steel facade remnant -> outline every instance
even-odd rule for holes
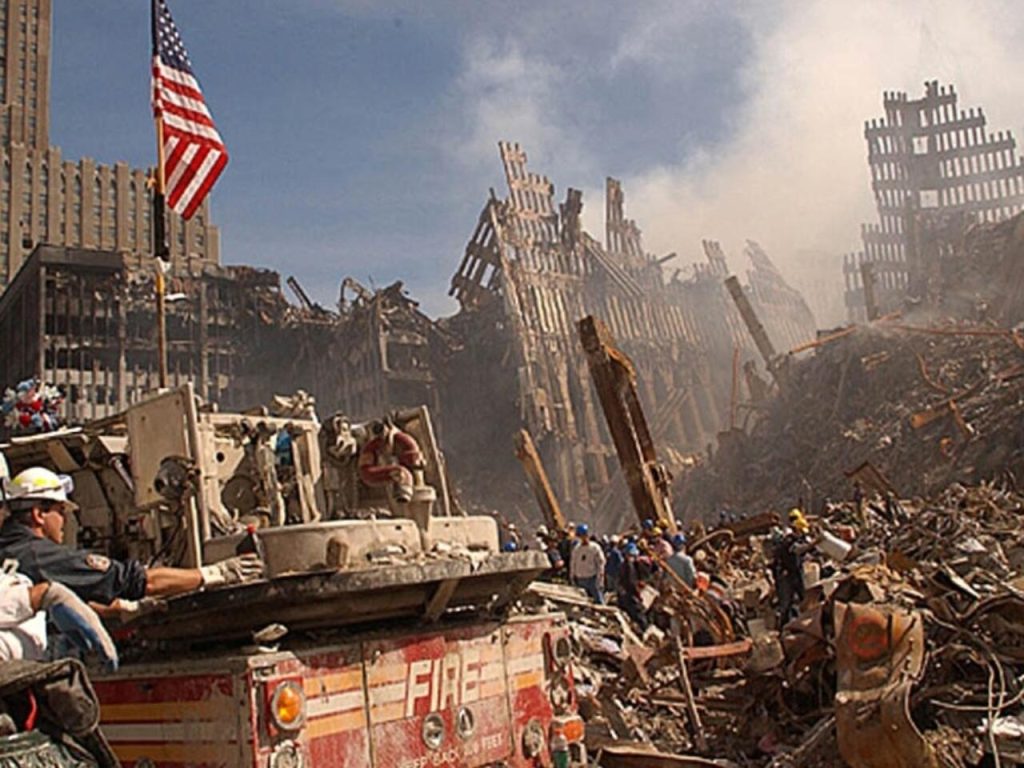
[[[639,399],[635,371],[631,362],[617,347],[606,326],[599,320],[589,316],[579,322],[579,334],[587,360],[639,521],[652,520],[669,530],[675,530],[675,523],[671,508],[670,491],[670,479],[664,467],[658,462],[655,449]]]
[[[563,203],[556,205],[551,181],[526,169],[526,154],[518,144],[500,143],[509,196],[501,200],[492,190],[451,283],[450,294],[460,302],[461,310],[447,325],[461,340],[464,348],[452,359],[443,422],[455,409],[487,409],[490,419],[445,435],[461,475],[486,477],[489,493],[530,505],[527,497],[502,478],[520,476],[511,459],[496,458],[492,443],[495,430],[511,435],[523,427],[530,432],[567,514],[584,514],[612,525],[622,522],[626,491],[615,461],[612,441],[601,418],[574,332],[575,322],[588,314],[602,319],[636,366],[639,394],[670,467],[683,465],[691,453],[703,451],[727,422],[733,354],[738,345],[745,361],[757,354],[721,282],[729,273],[720,244],[705,242],[706,263],[696,264],[686,279],[678,269],[670,277],[661,266],[672,259],[646,253],[639,225],[625,215],[623,187],[615,178],[606,181],[604,244],[581,227],[582,193],[569,188]],[[800,295],[788,287],[757,245],[750,242],[745,254],[751,263],[752,300],[781,344],[794,345],[814,336],[814,321]]]
[[[149,262],[122,253],[41,245],[33,251],[0,299],[0,335],[5,353],[0,359],[0,389],[31,376],[62,388],[66,397],[64,418],[71,423],[108,416],[125,408],[159,385],[152,284],[154,272]],[[203,397],[226,406],[247,405],[268,398],[273,391],[275,368],[263,353],[275,348],[288,347],[293,358],[301,356],[302,344],[282,339],[291,335],[294,311],[281,295],[278,276],[273,272],[246,267],[224,267],[199,260],[176,265],[167,278],[167,315],[169,386],[191,381]]]
[[[705,242],[706,262],[670,274],[664,266],[676,257],[647,254],[639,225],[626,215],[624,189],[614,178],[606,181],[604,243],[582,228],[582,192],[572,189],[556,204],[552,182],[527,168],[525,151],[516,144],[499,145],[509,191],[504,199],[491,192],[450,286],[462,310],[438,321],[426,316],[399,283],[373,290],[346,278],[337,307],[322,308],[294,283],[300,306],[287,302],[277,273],[245,267],[223,267],[203,261],[176,261],[167,285],[168,385],[174,388],[190,380],[203,399],[235,411],[270,399],[275,392],[292,392],[297,381],[315,398],[319,412],[359,421],[395,408],[426,403],[434,412],[467,501],[524,510],[533,507],[506,439],[520,429],[528,429],[567,515],[621,520],[626,493],[576,338],[575,323],[589,313],[603,319],[637,367],[639,392],[667,465],[677,470],[706,448],[728,421],[733,356],[737,346],[746,365],[757,355],[721,283],[729,271],[720,244]],[[118,253],[40,246],[0,299],[0,343],[9,353],[0,360],[0,388],[32,376],[64,389],[69,424],[119,413],[157,385],[157,351],[153,332],[152,269],[140,259]],[[748,243],[750,296],[773,340],[787,348],[813,337],[814,323],[802,298],[788,287],[756,244]]]
[[[516,454],[522,464],[531,488],[541,509],[545,524],[552,530],[562,531],[566,529],[567,523],[552,489],[547,475],[532,439],[526,430],[520,430],[515,437]]]
[[[845,256],[843,268],[847,314],[851,321],[867,320],[860,263],[870,262],[875,280],[874,300],[882,315],[900,307],[907,296],[919,301],[929,297],[940,261],[947,256],[950,245],[940,231],[951,224],[960,231],[970,223],[990,223],[1009,218],[1024,208],[1024,161],[1017,153],[1016,141],[1009,131],[990,133],[982,108],[961,109],[953,86],[932,81],[925,84],[925,95],[913,100],[904,92],[885,92],[883,101],[886,117],[868,121],[864,127],[879,222],[862,226],[863,252]]]
[[[731,276],[726,279],[725,284],[743,319],[745,324],[759,351],[766,366],[770,370],[775,368],[777,357],[777,352],[738,280],[735,276]]]

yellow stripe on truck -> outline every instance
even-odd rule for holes
[[[517,675],[512,679],[512,686],[513,690],[517,691],[532,687],[539,686],[543,680],[543,670],[525,673]]]
[[[309,721],[305,730],[309,739],[319,738],[353,730],[366,728],[366,718],[364,710],[355,710],[341,714],[330,716]]]
[[[368,671],[367,677],[370,686],[405,680],[407,672],[407,665],[403,664],[391,664],[384,666],[371,666]]]
[[[156,762],[196,763],[208,763],[218,765],[230,765],[236,762],[238,748],[236,744],[225,742],[222,743],[164,744],[113,744],[112,749],[122,763],[130,764],[143,758],[148,758]]]
[[[114,704],[103,704],[101,711],[101,723],[134,722],[150,722],[188,720],[207,720],[230,719],[233,724],[237,717],[237,703],[226,696],[221,699],[189,701],[138,703]]]
[[[394,703],[371,708],[371,716],[374,723],[381,723],[388,722],[405,718],[405,701],[399,701]]]
[[[357,688],[361,689],[363,684],[362,669],[356,668],[340,672],[305,678],[303,682],[304,691],[307,697],[311,697],[326,693],[333,693],[346,691]]]

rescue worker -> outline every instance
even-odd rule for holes
[[[198,568],[146,567],[136,560],[116,561],[104,556],[63,547],[65,517],[78,508],[68,497],[74,488],[70,477],[60,476],[45,468],[33,467],[20,473],[11,481],[8,498],[10,515],[0,529],[0,558],[16,559],[20,571],[34,583],[57,582],[66,586],[80,598],[93,604],[101,614],[129,618],[141,611],[143,598],[174,595],[204,588],[239,583],[261,578],[264,565],[257,555],[246,554]]]
[[[618,584],[624,560],[624,556],[620,545],[621,541],[619,535],[612,535],[609,539],[609,543],[606,553],[605,578],[605,586],[608,591],[614,593],[618,591]]]
[[[570,522],[563,531],[558,532],[560,537],[557,542],[560,557],[563,563],[566,567],[570,564],[572,551],[577,543],[574,535],[575,524]]]
[[[573,548],[570,558],[570,580],[577,586],[582,587],[597,604],[604,604],[604,598],[602,588],[606,558],[602,547],[590,537],[589,526],[585,523],[580,523],[576,529],[578,544]]]
[[[117,670],[118,654],[115,646],[96,612],[64,585],[47,582],[34,584],[25,575],[12,571],[0,573],[0,662],[15,660],[43,660],[49,649],[51,658],[66,655],[59,649],[55,649],[49,641],[46,621],[48,616],[60,633],[59,637],[80,653],[96,652],[108,669]]]
[[[773,529],[771,536],[771,571],[775,586],[778,601],[779,621],[780,629],[796,616],[800,604],[804,596],[803,565],[803,556],[809,548],[804,531],[795,526],[787,530]],[[800,514],[800,519],[806,527],[806,522]]]
[[[0,572],[0,662],[15,660],[38,660],[44,658],[48,645],[46,618],[47,614],[66,640],[83,652],[96,651],[107,667],[116,670],[119,661],[115,645],[95,612],[63,585],[46,582],[35,584],[26,576],[16,572],[16,561],[5,561]],[[8,515],[7,502],[10,481],[8,468],[4,458],[0,453],[0,511]]]
[[[803,513],[799,507],[794,507],[788,512],[788,517],[791,527],[802,535],[807,535],[810,531],[810,526]]]
[[[643,574],[640,559],[640,551],[635,543],[629,542],[624,549],[624,561],[620,577],[617,599],[619,605],[642,630],[646,630],[649,622],[640,595],[643,584]]]
[[[853,484],[852,500],[854,505],[856,516],[858,521],[863,524],[865,520],[864,502],[865,498],[862,486],[859,480],[855,480]]]
[[[561,575],[565,568],[565,563],[561,555],[556,537],[551,534],[546,526],[542,525],[537,528],[536,536],[541,548],[544,552],[548,559],[549,565],[549,569],[545,572],[544,577],[550,581]]]
[[[672,546],[664,538],[662,529],[656,525],[645,532],[645,536],[644,540],[649,554],[653,559],[660,560],[667,559],[673,553]]]
[[[361,450],[358,461],[360,479],[369,487],[387,487],[389,494],[398,503],[407,503],[413,500],[415,481],[414,472],[423,470],[423,457],[417,442],[412,436],[396,427],[390,420],[373,422],[371,430],[372,437]]]
[[[673,554],[665,560],[666,565],[692,589],[696,587],[697,571],[693,560],[686,551],[687,540],[685,534],[677,533],[672,539]]]

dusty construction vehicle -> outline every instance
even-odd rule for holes
[[[321,425],[299,399],[277,401],[275,413],[224,414],[200,406],[189,385],[145,400],[119,416],[78,429],[16,440],[2,448],[14,470],[38,463],[73,475],[81,511],[68,539],[107,555],[188,566],[219,561],[256,542],[268,566],[264,580],[182,595],[117,631],[123,666],[117,674],[93,676],[102,707],[102,727],[118,757],[129,766],[380,766],[476,768],[585,765],[582,723],[576,712],[567,624],[560,614],[507,618],[507,608],[548,563],[542,552],[501,552],[494,519],[454,514],[443,463],[425,408],[391,414],[390,421],[410,447],[405,483],[373,483],[368,455],[381,424],[353,425],[338,415]]]

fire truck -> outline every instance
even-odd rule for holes
[[[357,425],[340,413],[320,423],[303,393],[245,413],[223,413],[202,404],[188,385],[147,398],[115,417],[60,432],[13,439],[1,447],[13,472],[38,464],[73,476],[79,512],[68,524],[68,543],[111,556],[186,567],[212,563],[243,552],[258,551],[267,566],[263,580],[182,595],[150,605],[146,614],[114,629],[123,661],[118,673],[93,673],[104,735],[122,764],[141,768],[183,766],[278,768],[341,766],[348,768],[557,768],[586,765],[582,720],[577,715],[568,624],[562,614],[512,614],[511,608],[523,591],[548,565],[543,552],[501,552],[497,522],[492,517],[459,515],[426,407],[396,411],[380,421]]]

